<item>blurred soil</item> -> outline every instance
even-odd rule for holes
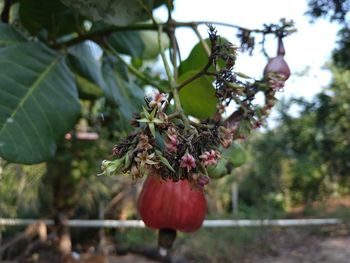
[[[290,229],[289,233],[285,233],[271,237],[273,243],[270,247],[269,253],[259,253],[248,258],[243,262],[260,263],[350,263],[350,235],[329,236],[309,235],[305,235],[298,233],[291,233],[294,231]]]

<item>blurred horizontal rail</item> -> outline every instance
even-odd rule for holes
[[[246,227],[269,226],[280,226],[284,227],[291,226],[323,225],[331,225],[340,224],[344,222],[340,219],[334,218],[328,218],[324,219],[288,219],[266,220],[204,220],[203,227],[213,228],[220,227]],[[74,219],[67,221],[67,225],[71,227],[81,227],[102,228],[100,227],[109,228],[144,228],[145,224],[140,220],[84,220]],[[54,225],[54,220],[48,219],[41,220],[37,219],[14,219],[0,218],[0,226],[20,226],[34,224],[39,222],[43,222],[47,225]]]

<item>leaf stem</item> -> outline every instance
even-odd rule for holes
[[[168,77],[169,83],[172,93],[174,99],[175,107],[176,111],[180,114],[182,120],[183,120],[185,127],[185,129],[189,129],[190,126],[188,118],[186,117],[182,108],[178,89],[176,88],[176,84],[174,76],[173,76],[169,65],[165,55],[161,39],[161,35],[163,31],[163,29],[161,25],[159,25],[158,36],[158,43],[162,60]],[[169,33],[171,39],[175,38],[174,33],[175,32],[170,32],[170,35]],[[177,53],[175,48],[172,53]],[[174,73],[176,70],[176,66],[174,66]]]
[[[163,32],[163,27],[164,26],[160,25],[158,27],[158,42],[159,50],[163,63],[168,79],[170,86],[174,85],[174,83],[175,81],[171,71],[170,67],[166,58],[166,56],[164,52],[164,49],[162,41],[161,36]]]
[[[172,52],[172,62],[173,66],[174,78],[175,82],[177,81],[178,73],[177,62],[177,58],[178,48],[176,39],[175,35],[175,31],[176,27],[175,26],[170,26],[176,24],[174,20],[170,20],[167,22],[171,25],[169,26],[168,34],[170,38],[173,51]]]

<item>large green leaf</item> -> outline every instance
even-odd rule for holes
[[[186,114],[193,116],[200,119],[204,119],[210,117],[215,113],[216,109],[217,99],[215,94],[215,90],[212,83],[213,82],[213,78],[206,76],[202,76],[187,85],[180,90],[180,100]],[[180,76],[178,82],[180,83],[184,81],[197,73],[196,71],[189,71],[184,74]]]
[[[24,42],[26,41],[25,37],[20,34],[17,30],[10,25],[5,23],[0,23],[0,46],[4,46],[18,43],[19,42]]]
[[[41,33],[47,33],[49,38],[54,37],[60,36],[69,33],[76,32],[82,25],[83,20],[75,13],[60,2],[60,0],[37,0],[33,1],[27,0],[20,0],[19,12],[20,20],[22,24],[31,34],[36,35],[40,32]]]
[[[80,110],[80,106],[73,75],[65,63],[65,58],[59,53],[53,51],[38,43],[19,43],[0,49],[0,156],[9,161],[24,163],[37,163],[47,160],[55,154],[56,142],[62,139],[65,133],[73,127]]]
[[[101,88],[100,87],[81,76],[77,74],[76,74],[75,78],[79,94],[79,98],[84,99],[90,100],[94,100],[103,96],[104,94]]]
[[[135,57],[141,57],[145,47],[140,35],[139,32],[133,31],[125,31],[123,32],[116,32],[112,33],[108,39],[108,41],[118,52],[129,55]]]
[[[82,84],[85,85],[86,81],[91,82],[90,86],[90,90],[94,93],[96,93],[96,88],[100,87],[102,90],[106,90],[106,84],[102,75],[101,67],[101,63],[97,60],[96,55],[97,53],[94,47],[92,42],[85,41],[85,42],[79,44],[74,46],[70,47],[68,51],[68,56],[70,64],[73,70],[78,76],[77,81],[78,85]],[[91,85],[96,86],[93,90]]]
[[[193,48],[190,53],[188,57],[183,61],[180,63],[179,68],[179,75],[185,74],[186,72],[191,71],[199,71],[205,67],[203,66],[206,66],[208,62],[208,55],[201,42],[198,42]],[[209,39],[204,39],[205,43],[207,44],[209,49],[211,44]],[[218,61],[217,61],[220,67],[224,67],[224,61],[220,60]],[[221,43],[226,43],[229,41],[228,40],[224,38],[220,38]],[[210,68],[213,70],[214,72],[214,68]]]
[[[120,26],[125,26],[132,23],[149,19],[149,16],[147,11],[140,0],[61,0],[64,4],[74,9],[83,15],[88,17],[95,21],[104,21],[104,22]],[[144,1],[146,5],[150,10],[166,1],[160,0],[157,1]]]
[[[112,58],[108,57],[104,61],[102,69],[104,78],[105,78],[107,90],[105,90],[106,97],[117,105],[122,116],[128,121],[132,118],[133,114],[140,111],[141,106],[143,103],[144,94],[140,88],[128,79],[126,74],[123,74],[124,70],[122,65]]]
[[[147,31],[130,31],[116,32],[112,33],[108,39],[109,43],[118,51],[136,58],[153,59],[157,57],[159,53],[158,37],[158,33],[153,31]],[[168,48],[170,44],[168,36],[163,32],[161,39],[163,48]]]
[[[196,71],[194,70],[200,71],[208,62],[208,55],[203,46],[201,42],[198,42],[193,48],[190,53],[186,60],[182,61],[179,67],[179,75],[185,74],[186,72],[191,71]],[[211,40],[207,39],[205,41],[208,45],[210,48],[210,41]]]
[[[144,49],[142,54],[142,58],[150,59],[155,58],[157,57],[159,53],[158,32],[152,31],[147,31],[143,30],[145,31],[139,31],[140,36],[144,44]],[[162,33],[161,37],[162,47],[165,49],[169,47],[170,45],[170,41],[168,36],[166,33]]]

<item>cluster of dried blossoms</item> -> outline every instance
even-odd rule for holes
[[[147,108],[145,107],[140,115],[133,120],[133,123],[139,130],[131,134],[120,143],[113,148],[113,154],[118,158],[113,161],[104,161],[101,168],[108,174],[113,174],[122,172],[129,173],[135,179],[147,175],[157,174],[161,176],[165,179],[170,178],[175,181],[182,179],[186,179],[192,182],[194,186],[201,188],[209,182],[206,170],[207,166],[215,166],[220,159],[219,145],[221,141],[227,147],[233,140],[233,133],[230,133],[228,129],[214,125],[202,125],[196,128],[192,126],[186,130],[180,118],[174,115],[169,116],[165,111],[168,102],[165,94],[159,93],[155,93],[151,98],[147,98]]]
[[[211,54],[202,74],[215,75],[215,88],[218,101],[217,111],[214,117],[201,122],[193,122],[178,112],[169,112],[169,102],[166,94],[157,92],[145,99],[147,105],[143,109],[143,111],[132,120],[132,124],[138,129],[113,148],[113,153],[117,159],[113,161],[103,161],[102,166],[103,173],[108,175],[113,174],[128,173],[135,179],[143,176],[156,174],[166,179],[178,180],[187,179],[196,187],[202,189],[209,181],[207,167],[216,166],[221,157],[221,149],[230,147],[233,141],[244,138],[252,129],[259,127],[275,103],[275,94],[289,76],[275,65],[271,66],[272,62],[276,64],[274,59],[270,60],[264,71],[265,78],[261,81],[253,81],[248,77],[233,70],[236,58],[236,48],[231,43],[222,41],[213,27],[209,27],[209,36],[211,43]],[[235,111],[226,119],[222,119],[222,114],[228,105],[235,105]],[[252,103],[259,92],[263,93],[265,97],[265,102],[262,106]],[[278,52],[279,60],[283,60],[284,50]],[[281,75],[283,83],[279,83]]]

